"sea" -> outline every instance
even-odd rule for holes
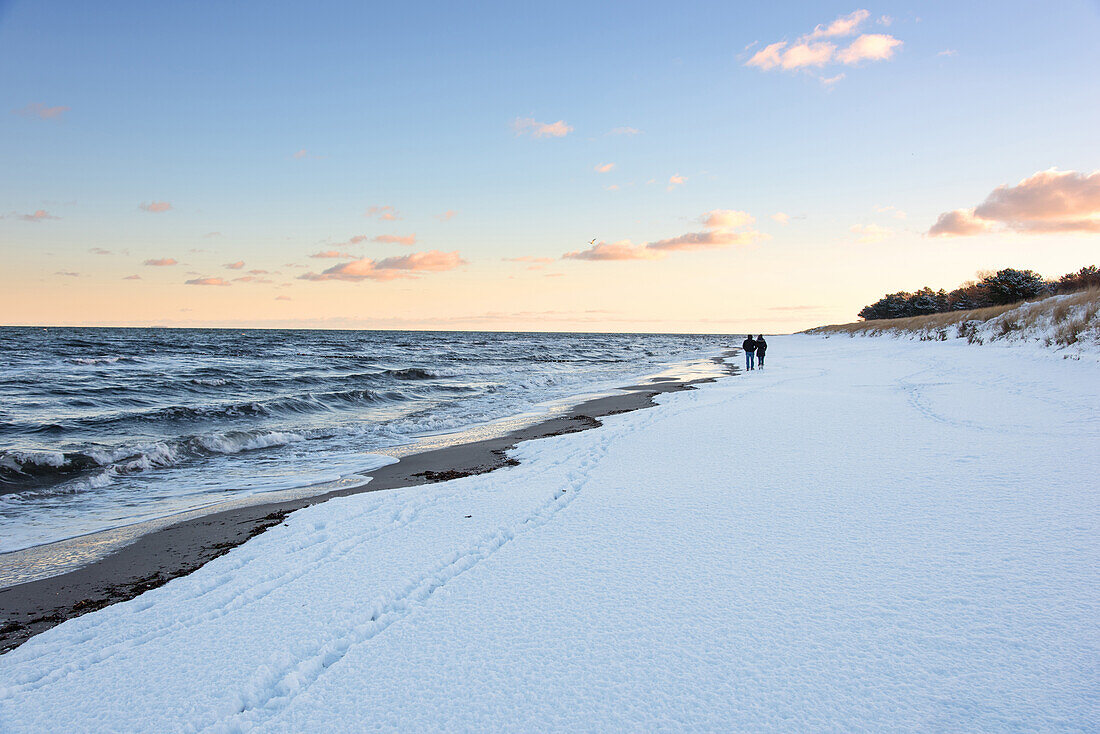
[[[0,364],[0,552],[16,550],[218,504],[242,496],[298,488],[324,490],[365,481],[365,474],[428,442],[497,423],[535,422],[581,399],[657,376],[704,376],[716,370],[711,358],[734,343],[731,337],[701,335],[100,328],[1,327]]]

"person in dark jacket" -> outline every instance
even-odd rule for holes
[[[742,347],[745,353],[746,363],[746,370],[754,370],[754,357],[757,347],[756,343],[751,334],[746,336],[745,340],[743,342]]]
[[[756,347],[756,353],[757,363],[762,370],[764,366],[765,353],[767,348],[767,342],[762,334],[755,339]]]

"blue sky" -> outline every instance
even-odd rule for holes
[[[1014,265],[1054,275],[1096,261],[1098,235],[1090,230],[1035,234],[1008,220],[977,236],[928,237],[941,212],[977,207],[997,186],[1012,186],[1052,167],[1086,176],[1100,168],[1096,3],[759,4],[714,3],[410,4],[126,3],[0,3],[0,245],[9,263],[0,301],[0,320],[9,323],[233,323],[306,325],[727,331],[756,327],[780,331],[849,318],[859,306],[885,290],[954,285],[980,269]],[[810,42],[834,42],[837,54],[864,34],[900,40],[887,58],[782,69],[748,64],[768,44],[797,40],[865,8],[857,31]],[[638,245],[698,231],[705,212],[744,211],[754,219],[735,243],[629,261],[560,260],[593,240]],[[367,259],[366,279],[301,280],[341,263],[308,257],[332,248]],[[390,259],[396,278],[375,279],[379,262],[414,252],[458,253],[459,266],[423,271]],[[536,137],[516,120],[564,124],[566,135]],[[242,260],[265,273],[245,282],[225,264]],[[415,236],[416,245],[348,241],[385,235]],[[398,220],[364,216],[371,207],[393,206]],[[184,282],[215,278],[231,285],[206,289]],[[517,257],[554,259],[552,263],[507,263]],[[176,267],[144,266],[158,258],[176,259]],[[165,201],[166,212],[139,208]]]

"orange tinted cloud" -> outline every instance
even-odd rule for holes
[[[585,250],[568,252],[563,255],[563,259],[570,259],[596,261],[642,260],[657,259],[662,257],[661,253],[648,249],[644,246],[632,244],[628,239],[610,243],[602,241]]]
[[[836,61],[848,65],[853,65],[865,61],[879,61],[891,59],[894,54],[895,49],[904,44],[898,38],[885,34],[865,34],[860,36],[850,45],[836,55]]]
[[[703,214],[700,219],[706,228],[713,229],[736,228],[750,225],[754,223],[756,219],[746,212],[734,210],[722,209],[716,209]]]
[[[398,219],[399,215],[397,211],[393,206],[386,205],[384,206],[370,206],[365,213],[366,217],[371,218],[376,217],[381,220],[386,221],[393,221]]]
[[[447,221],[451,219],[456,216],[458,212],[455,210],[447,210],[436,216],[438,220]]]
[[[355,259],[359,257],[357,256],[346,252],[342,252],[335,250],[329,250],[312,254],[308,257],[319,259]]]
[[[614,163],[607,163],[603,164],[600,164],[594,167],[594,171],[601,173],[605,173],[609,172],[614,169],[615,165]]]
[[[230,286],[231,284],[227,281],[219,277],[202,277],[185,281],[185,284],[203,286]]]
[[[850,227],[850,231],[859,236],[857,240],[859,243],[871,244],[880,242],[890,238],[893,234],[893,230],[874,224],[857,224]]]
[[[121,279],[126,280],[140,280],[142,276],[135,274],[127,276]]]
[[[686,182],[687,178],[678,174],[673,174],[669,179],[667,189],[670,191],[674,189],[677,185],[682,185]]]
[[[404,236],[390,235],[380,235],[372,238],[374,242],[412,246],[416,244],[416,234]]]
[[[235,262],[226,264],[224,266],[225,268],[230,269],[238,270],[243,268],[245,264],[244,260],[240,260]]]
[[[304,280],[323,281],[327,280],[360,281],[369,279],[376,280],[388,280],[412,276],[419,272],[440,272],[454,269],[465,263],[457,251],[445,252],[432,250],[396,257],[385,258],[377,261],[365,258],[337,265],[318,274],[312,273],[304,274],[298,277]]]
[[[1090,233],[1100,232],[1100,170],[1089,174],[1051,169],[1035,173],[1014,186],[1002,185],[993,190],[981,204],[971,210],[959,209],[943,213],[927,233],[931,236],[950,235],[962,236],[982,233],[999,225],[1004,228],[1025,233],[1085,232]]]
[[[11,111],[15,114],[27,117],[34,117],[40,119],[55,119],[59,118],[71,108],[64,106],[48,106],[42,103],[36,103],[29,104],[23,108]]]
[[[60,218],[49,214],[46,210],[41,209],[29,214],[24,214],[19,216],[20,219],[24,221],[35,222],[40,222],[48,220],[56,220]]]
[[[178,261],[173,258],[163,258],[159,259],[148,259],[144,261],[144,265],[149,266],[156,266],[160,267],[177,265]]]
[[[818,25],[806,38],[812,39],[824,37],[840,37],[852,35],[857,29],[869,16],[869,11],[861,8],[846,16],[840,16],[827,26]]]
[[[690,233],[667,239],[649,243],[645,246],[650,250],[665,251],[704,249],[749,244],[768,237],[754,230],[738,231],[720,229],[702,232]]]
[[[172,205],[168,202],[164,201],[154,201],[140,204],[138,208],[150,213],[161,213],[169,211],[172,209]]]
[[[512,124],[513,129],[517,135],[528,134],[536,138],[555,137],[564,137],[575,129],[562,120],[551,123],[542,123],[530,118],[516,118]]]
[[[770,216],[772,220],[782,225],[786,225],[789,220],[789,215],[782,212],[778,212]]]

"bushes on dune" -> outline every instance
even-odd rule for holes
[[[896,319],[957,311],[963,311],[1014,303],[1048,295],[1068,293],[1100,286],[1100,269],[1093,265],[1062,276],[1056,281],[1045,281],[1041,275],[1030,270],[1003,269],[994,273],[983,274],[979,281],[968,282],[949,292],[942,289],[935,291],[928,287],[912,292],[900,292],[889,294],[862,309],[857,316],[864,320]]]

